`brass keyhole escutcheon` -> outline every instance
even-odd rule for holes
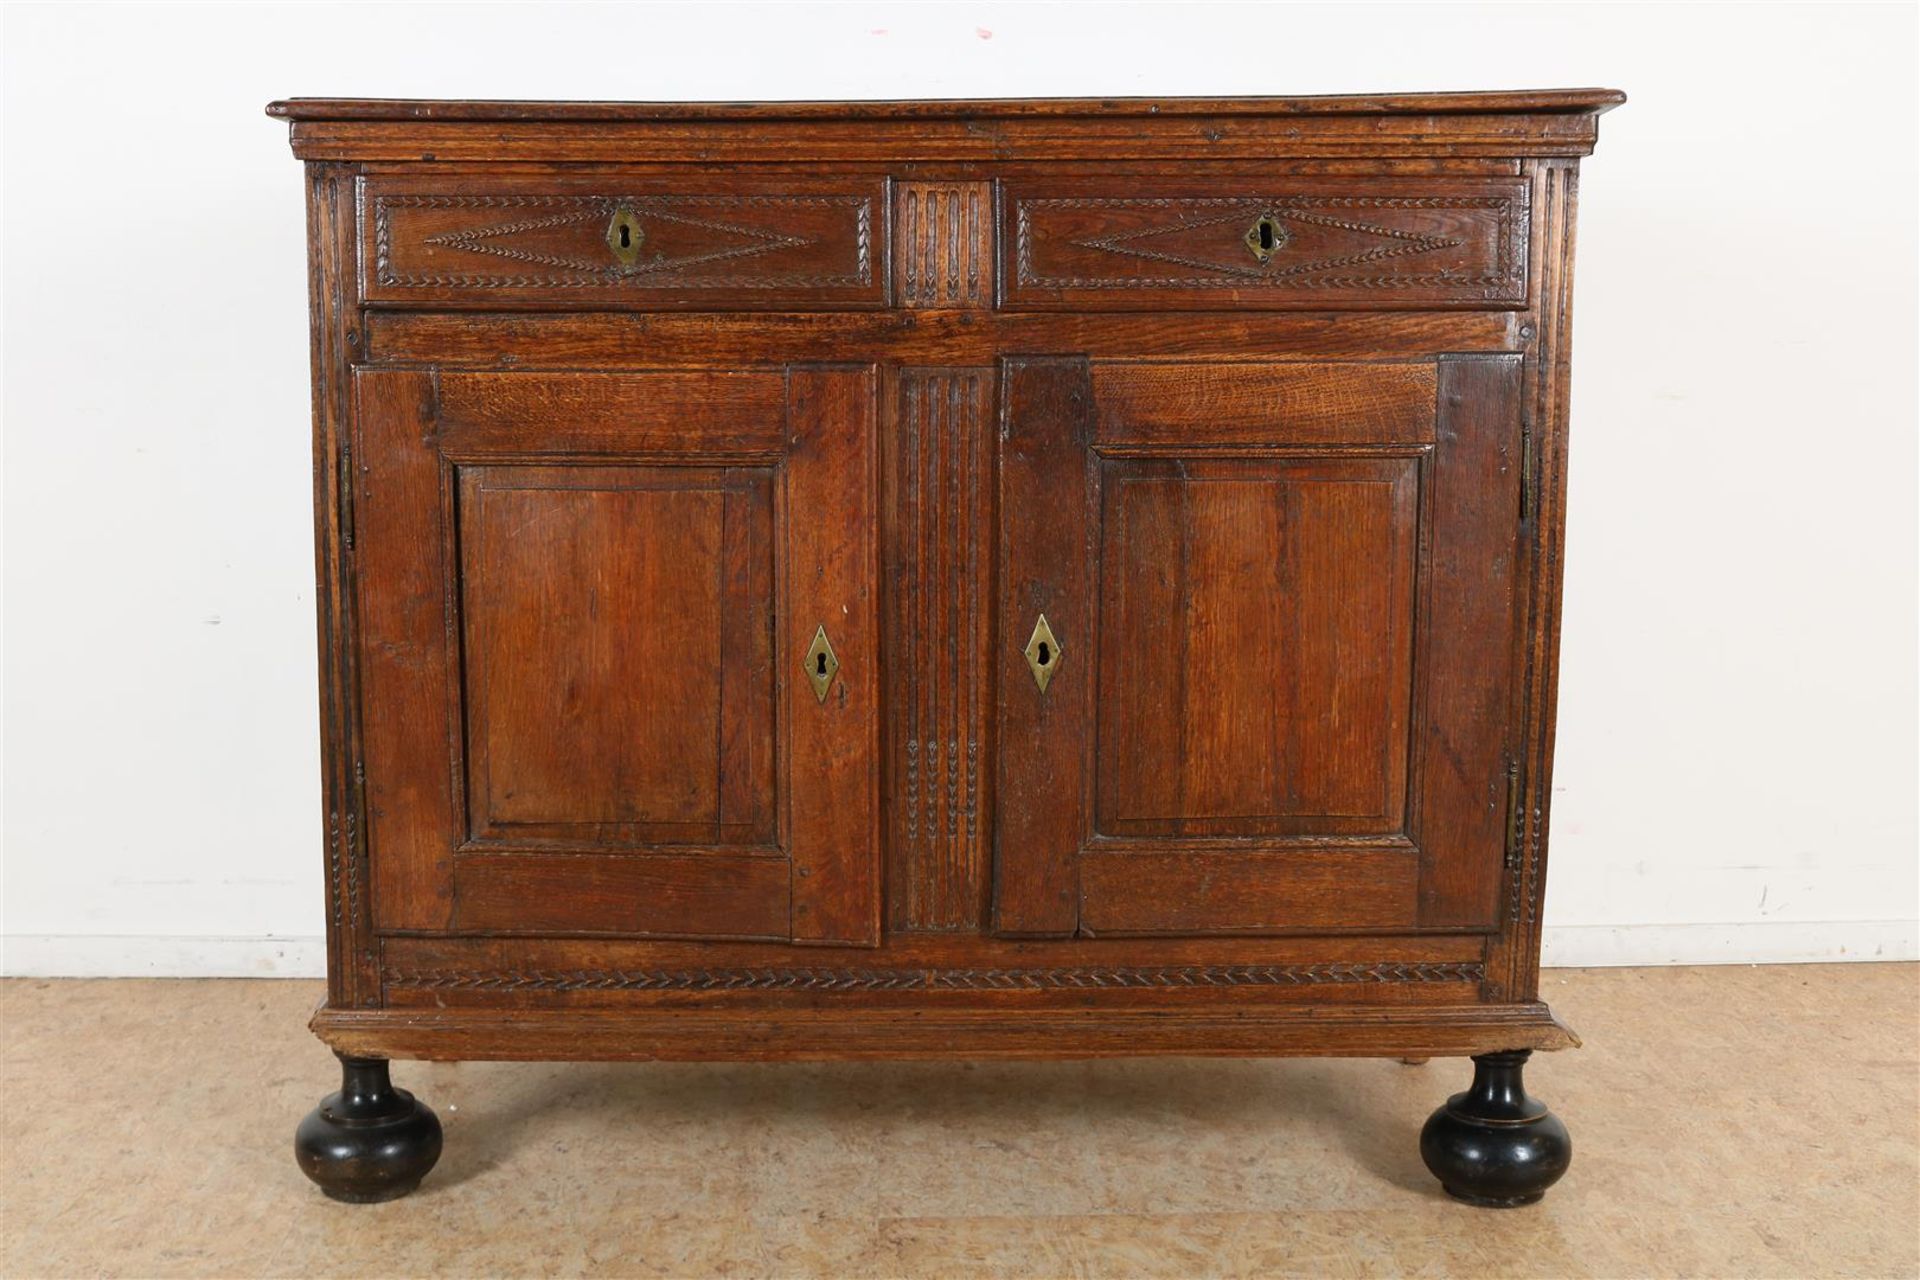
[[[803,669],[820,703],[824,703],[840,667],[839,662],[824,630],[824,625],[819,625],[803,659]]]
[[[621,205],[615,211],[609,224],[606,235],[607,242],[615,257],[623,267],[631,268],[638,265],[646,234],[637,214],[630,206]]]
[[[1269,262],[1278,251],[1284,248],[1292,235],[1275,215],[1269,212],[1261,214],[1248,229],[1244,237],[1245,242],[1258,261],[1264,265]]]
[[[1062,657],[1062,647],[1043,612],[1038,618],[1024,651],[1030,670],[1041,693],[1045,694]]]

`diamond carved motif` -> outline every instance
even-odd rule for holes
[[[380,301],[389,290],[812,290],[859,291],[864,299],[877,300],[872,249],[874,198],[862,193],[748,193],[721,195],[669,193],[511,194],[382,192],[370,199],[369,298]]]
[[[583,207],[558,214],[425,236],[426,244],[571,272],[628,276],[676,272],[759,256],[812,243],[808,238],[670,210],[659,200],[620,203],[590,200]]]
[[[1006,302],[1049,309],[1072,302],[1104,310],[1123,305],[1117,295],[1153,289],[1172,307],[1205,307],[1221,290],[1239,294],[1236,305],[1272,307],[1311,305],[1313,300],[1458,305],[1509,304],[1526,300],[1527,190],[1515,183],[1467,187],[1455,182],[1445,191],[1380,194],[1321,189],[1168,196],[1027,194],[1015,187],[1008,203],[1012,250]]]
[[[1461,246],[1460,239],[1412,232],[1280,205],[1270,207],[1233,203],[1227,209],[1122,233],[1073,240],[1074,246],[1145,260],[1175,264],[1210,274],[1250,278],[1301,277]],[[1250,216],[1255,222],[1240,235],[1223,234],[1243,225]],[[1284,265],[1276,265],[1282,250],[1293,249]],[[1256,262],[1244,262],[1244,250],[1251,249]]]

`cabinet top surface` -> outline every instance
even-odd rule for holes
[[[1625,102],[1625,94],[1608,88],[1277,97],[1149,98],[1145,97],[879,101],[691,102],[512,101],[350,98],[297,98],[269,103],[266,114],[293,121],[385,121],[597,123],[821,119],[910,120],[1236,116],[1379,116],[1489,114],[1554,114],[1597,115]]]

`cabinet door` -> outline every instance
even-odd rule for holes
[[[797,368],[730,372],[500,373],[364,370],[357,374],[354,515],[363,763],[374,922],[379,929],[758,938],[872,944],[879,929],[874,394],[871,369]]]
[[[1461,358],[1415,363],[1092,363],[1067,358],[1008,362],[1002,426],[996,928],[1006,933],[1187,933],[1491,927],[1495,924],[1504,845],[1521,431],[1518,358]]]

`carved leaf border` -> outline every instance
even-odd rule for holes
[[[847,991],[1160,989],[1426,983],[1479,983],[1485,978],[1484,964],[1475,961],[1426,963],[1335,963],[1296,965],[1259,965],[1021,968],[757,968],[512,970],[508,969],[394,969],[385,975],[389,989],[490,992],[647,991]]]

